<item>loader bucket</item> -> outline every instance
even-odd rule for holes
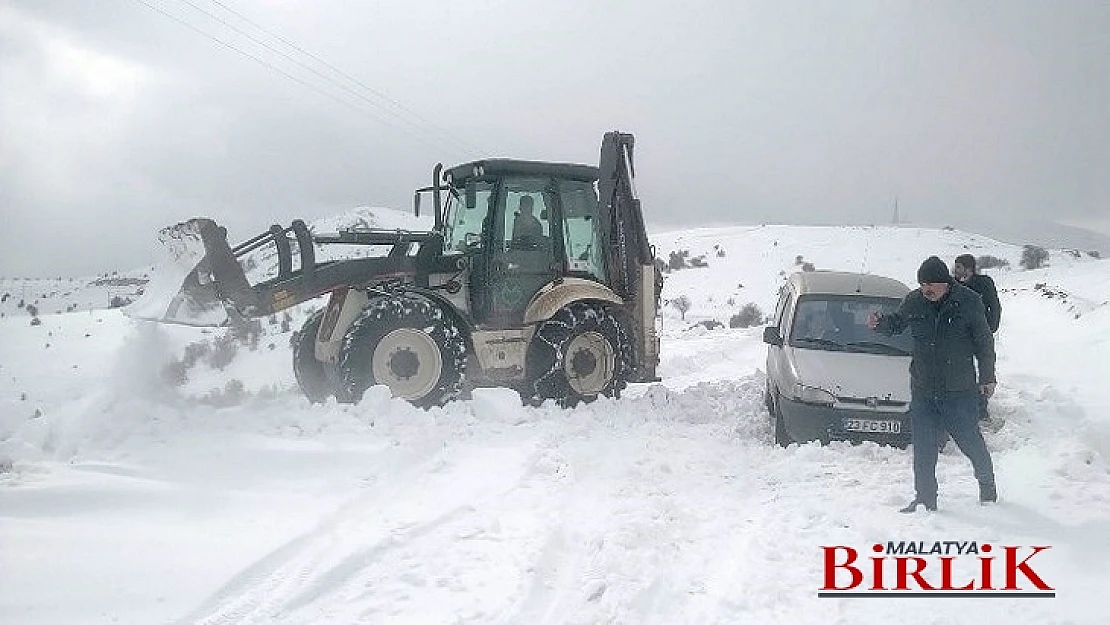
[[[164,228],[159,232],[159,239],[166,253],[164,261],[156,265],[152,276],[138,300],[124,308],[124,313],[133,318],[166,323],[211,327],[223,325],[228,319],[227,309],[215,288],[201,231],[202,224],[208,220],[192,219],[185,222]]]

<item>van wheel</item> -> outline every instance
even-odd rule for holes
[[[784,448],[795,442],[792,439],[786,429],[783,415],[772,398],[770,401],[771,407],[771,413],[775,421],[774,439],[776,444]]]

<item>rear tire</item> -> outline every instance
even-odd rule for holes
[[[553,399],[561,406],[571,407],[581,402],[591,402],[600,395],[618,397],[627,384],[632,372],[632,346],[622,326],[613,313],[602,307],[585,303],[576,303],[563,308],[539,327],[529,347],[527,357],[527,375],[536,398],[540,400]]]
[[[455,318],[433,302],[419,297],[388,297],[372,301],[349,328],[344,338],[338,368],[337,398],[342,402],[357,403],[369,387],[379,384],[388,386],[395,397],[400,397],[419,407],[437,406],[457,397],[461,389],[465,370],[466,343],[463,332]]]
[[[308,317],[302,327],[293,337],[293,368],[296,380],[301,391],[311,403],[322,403],[335,392],[333,379],[328,370],[328,365],[315,358],[315,346],[319,329],[325,310],[319,310]]]

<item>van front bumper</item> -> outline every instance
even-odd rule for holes
[[[781,397],[778,404],[787,433],[792,440],[801,443],[816,441],[827,443],[834,440],[843,440],[857,442],[869,440],[882,444],[904,447],[909,446],[911,435],[911,424],[909,410],[902,412],[854,409],[808,404]],[[899,433],[881,432],[861,432],[847,429],[848,422],[853,419],[876,421],[893,421],[898,423]]]

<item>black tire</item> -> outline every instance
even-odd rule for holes
[[[293,368],[296,380],[301,391],[311,403],[322,403],[330,396],[334,394],[335,389],[333,376],[329,375],[328,366],[315,358],[315,344],[318,332],[325,310],[319,310],[308,317],[302,327],[293,337]]]
[[[373,300],[362,312],[345,334],[338,367],[337,399],[342,402],[357,403],[368,388],[376,384],[389,386],[394,395],[402,398],[419,407],[439,405],[457,397],[462,387],[467,351],[464,334],[455,317],[433,302],[420,297],[398,296]]]
[[[527,357],[527,378],[531,385],[535,399],[541,400],[551,399],[566,407],[595,400],[599,395],[618,397],[632,375],[632,346],[621,324],[612,312],[600,306],[586,303],[576,303],[559,310],[552,318],[541,324],[529,346]]]
[[[789,434],[786,428],[784,418],[772,395],[769,402],[771,415],[774,419],[774,440],[775,444],[784,448],[795,442]]]

